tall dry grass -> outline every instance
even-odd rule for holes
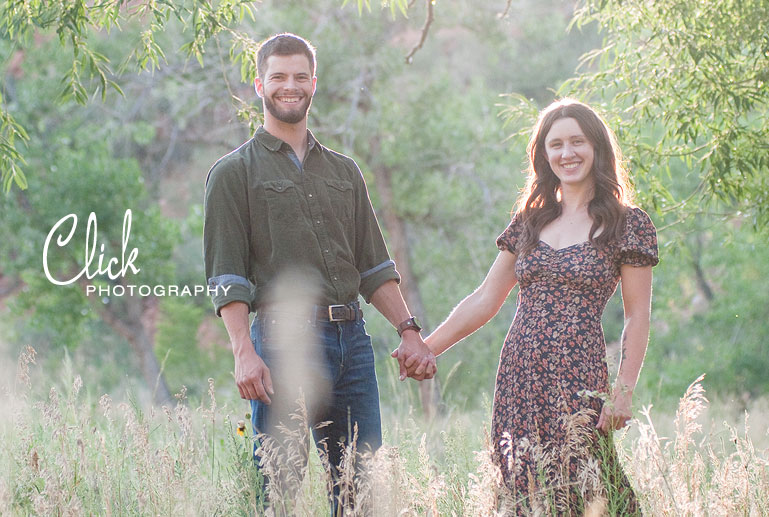
[[[680,401],[675,418],[675,437],[667,439],[658,434],[648,409],[642,411],[642,419],[638,425],[640,436],[633,444],[631,456],[626,459],[629,473],[644,494],[644,507],[649,515],[714,516],[756,516],[769,515],[769,450],[757,451],[748,435],[750,429],[748,414],[745,412],[742,432],[728,423],[723,424],[728,432],[729,440],[715,444],[703,439],[702,426],[697,419],[706,409],[708,404],[700,377],[691,384]]]
[[[324,474],[324,455],[315,453],[310,434],[303,425],[286,428],[284,438],[273,443],[261,436],[263,470],[254,469],[253,438],[247,430],[241,434],[237,422],[245,418],[238,410],[218,402],[212,381],[205,401],[194,405],[180,392],[174,406],[140,408],[135,402],[115,402],[105,395],[93,400],[77,374],[55,387],[40,391],[31,378],[35,351],[28,349],[19,359],[16,380],[4,389],[2,410],[4,417],[0,455],[0,515],[9,515],[271,515],[328,515],[327,493],[332,483],[338,483],[348,515],[415,516],[495,516],[511,512],[516,497],[500,487],[500,471],[493,463],[484,423],[475,422],[470,432],[487,437],[481,447],[476,447],[456,418],[435,422],[426,430],[415,423],[399,422],[397,436],[372,456],[359,456],[350,448],[336,480]],[[634,425],[636,437],[621,433],[618,437],[620,455],[646,515],[695,516],[769,515],[769,453],[755,448],[748,436],[748,415],[741,429],[727,425],[729,439],[713,443],[698,422],[708,403],[698,378],[682,396],[675,419],[675,435],[666,439],[658,434],[648,408]],[[597,483],[597,466],[588,459],[583,463],[578,490],[587,495],[586,516],[612,514],[612,488]],[[562,512],[561,489],[576,487],[552,486],[527,503],[537,515],[557,515]],[[536,454],[549,455],[562,465],[571,452],[540,450]],[[266,498],[270,500],[266,510],[261,507]]]

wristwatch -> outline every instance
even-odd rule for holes
[[[404,321],[397,326],[397,332],[399,336],[402,336],[402,333],[407,330],[412,329],[418,332],[422,330],[422,328],[417,321],[415,317],[411,317]]]

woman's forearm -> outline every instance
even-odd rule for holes
[[[627,319],[623,331],[621,341],[621,354],[619,370],[617,377],[616,388],[632,392],[636,385],[646,352],[649,334],[649,319],[648,314]]]
[[[497,313],[500,307],[490,303],[486,300],[476,291],[468,296],[454,308],[446,320],[426,338],[425,342],[433,353],[437,356],[481,327]]]
[[[459,341],[471,334],[491,319],[498,311],[517,282],[514,269],[516,260],[516,256],[506,251],[502,251],[498,255],[484,280],[478,288],[459,303],[452,311],[448,317],[425,341],[435,356],[439,355]]]

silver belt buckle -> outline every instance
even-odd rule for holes
[[[334,322],[347,321],[343,318],[335,318],[333,314],[334,309],[344,308],[346,306],[344,305],[331,305],[329,306],[328,307],[328,317],[330,322]]]

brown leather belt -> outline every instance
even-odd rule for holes
[[[362,319],[362,313],[359,302],[357,300],[344,305],[314,306],[314,316],[317,321],[331,322],[354,321]]]
[[[363,318],[363,313],[357,300],[347,304],[339,305],[317,306],[313,306],[311,315],[310,317],[316,321],[329,322],[336,322],[355,321]],[[267,306],[257,308],[257,316],[261,318],[266,318],[269,314],[282,312],[273,307]]]

